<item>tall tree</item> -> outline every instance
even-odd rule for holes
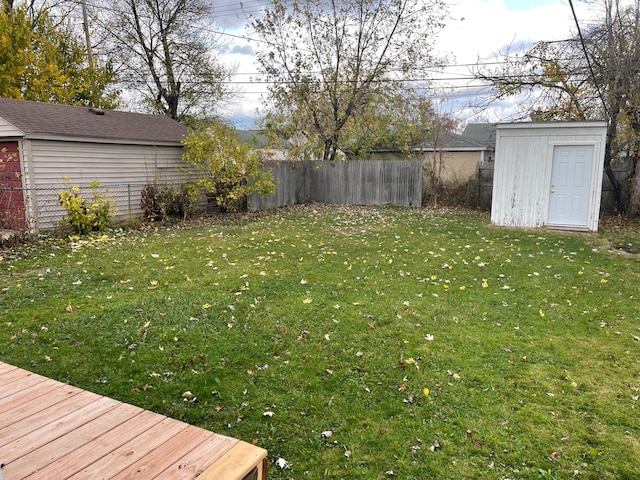
[[[193,117],[209,116],[224,96],[230,93],[225,83],[232,73],[218,61],[215,52],[218,45],[210,27],[212,15],[211,5],[203,0],[104,0],[100,17],[101,33],[104,45],[113,59],[123,88],[136,92],[136,99],[151,111],[167,115],[176,120],[183,120]]]
[[[89,66],[86,60],[84,45],[77,38],[76,33],[70,24],[54,20],[46,8],[36,12],[29,10],[26,5],[14,6],[8,12],[0,10],[0,96],[19,99],[56,103],[114,108],[118,94],[113,89],[113,72],[109,64]]]
[[[640,0],[635,0],[631,3],[620,0],[597,0],[602,13],[598,22],[583,30],[581,34],[561,42],[539,42],[522,55],[516,57],[505,54],[501,68],[492,71],[482,70],[477,72],[477,77],[489,82],[495,89],[497,98],[504,98],[516,94],[529,93],[528,101],[522,102],[523,116],[531,115],[538,120],[573,120],[606,119],[608,123],[605,151],[605,172],[613,185],[617,208],[622,212],[629,210],[633,215],[640,212],[640,178],[636,175],[640,153],[640,82],[636,74],[640,69]],[[625,185],[616,178],[611,163],[620,158],[629,160],[631,164],[631,198],[629,204],[625,203],[623,193]]]
[[[441,26],[446,10],[443,0],[272,0],[272,5],[264,11],[262,17],[253,19],[252,24],[255,33],[262,41],[257,57],[262,72],[270,83],[267,122],[271,129],[306,139],[310,149],[326,160],[336,160],[339,151],[349,151],[355,141],[349,132],[364,129],[357,123],[373,111],[381,112],[379,105],[389,98],[396,98],[404,88],[404,80],[426,77],[425,69],[436,62],[432,50],[435,33]],[[385,128],[379,125],[379,131],[384,132]]]

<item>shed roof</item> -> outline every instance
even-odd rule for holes
[[[158,143],[178,143],[188,134],[185,126],[166,116],[135,113],[110,110],[93,109],[82,107],[0,98],[0,117],[22,131],[26,137],[52,137],[97,139],[119,141],[136,141]]]

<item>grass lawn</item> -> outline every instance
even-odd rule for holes
[[[196,225],[144,231],[119,231],[104,237],[44,241],[0,253],[0,360],[269,449],[270,479],[378,479],[537,478],[640,479],[640,226],[608,219],[598,235],[490,227],[488,214],[464,211],[324,207],[316,205],[250,215],[215,217]]]

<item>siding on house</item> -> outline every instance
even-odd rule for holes
[[[114,199],[117,207],[116,219],[123,220],[141,215],[140,192],[147,183],[178,183],[189,176],[185,171],[188,166],[182,159],[183,148],[180,141],[188,134],[185,126],[167,117],[54,104],[0,98],[0,140],[18,141],[21,161],[21,176],[27,215],[32,231],[56,228],[67,212],[58,204],[58,195],[68,177],[68,185],[81,187],[81,194],[88,202],[93,194],[87,186],[95,180],[106,187],[108,196]]]
[[[88,201],[92,192],[85,187],[90,183],[97,180],[104,186],[108,196],[114,200],[116,205],[116,220],[126,220],[143,214],[139,206],[142,187],[149,183],[177,183],[185,178],[186,174],[182,168],[187,166],[181,161],[182,147],[159,147],[151,145],[127,145],[115,144],[111,145],[83,142],[31,140],[23,142],[30,151],[30,159],[36,167],[29,169],[28,181],[31,204],[31,216],[36,222],[37,230],[55,228],[67,212],[57,203],[57,195],[63,187],[76,185],[82,187],[82,194]]]
[[[496,149],[491,216],[492,223],[503,226],[532,227],[540,227],[547,224],[549,204],[554,147],[560,145],[594,145],[594,157],[590,198],[590,215],[587,229],[596,230],[600,203],[600,192],[602,181],[602,162],[606,137],[606,124],[602,122],[560,122],[558,123],[523,123],[503,124],[497,126]]]
[[[34,180],[38,185],[62,185],[66,176],[73,182],[88,183],[95,180],[105,183],[125,182],[130,183],[147,182],[151,180],[164,181],[175,179],[177,167],[181,164],[182,147],[159,147],[151,145],[130,145],[116,144],[108,145],[78,142],[32,140],[31,145],[31,154],[36,167],[33,172]]]
[[[17,128],[13,125],[0,117],[0,138],[16,137],[20,137],[24,136],[24,132]]]

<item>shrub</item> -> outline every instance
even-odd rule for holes
[[[247,195],[254,192],[262,194],[269,194],[275,192],[275,183],[271,172],[265,170],[262,164],[260,153],[254,149],[249,144],[241,142],[232,128],[219,122],[215,122],[200,130],[191,132],[184,141],[185,149],[183,159],[197,170],[202,176],[196,182],[199,188],[209,196],[214,197],[217,204],[222,211],[238,211],[244,203]]]
[[[92,199],[90,203],[85,200],[80,194],[80,188],[77,186],[67,187],[59,193],[59,202],[67,211],[67,216],[63,220],[63,224],[68,224],[77,234],[86,234],[93,231],[103,231],[109,228],[112,222],[115,206],[114,202],[108,198],[105,192],[99,190],[100,184],[97,180],[88,184],[92,192]]]
[[[196,208],[198,196],[198,190],[196,185],[192,184],[185,184],[179,187],[173,185],[152,183],[144,187],[141,192],[141,201],[140,206],[144,213],[145,218],[156,221],[162,221],[172,217],[186,218],[194,213]]]

